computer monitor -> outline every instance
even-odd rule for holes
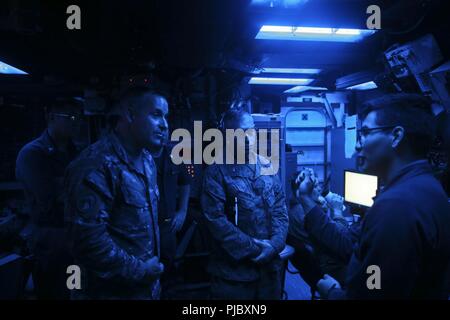
[[[346,202],[359,205],[366,207],[371,207],[373,204],[373,196],[375,198],[378,187],[378,177],[376,176],[364,174],[347,170],[345,170],[344,175],[344,198]]]

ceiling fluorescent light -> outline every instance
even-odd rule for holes
[[[296,74],[319,74],[321,71],[321,69],[305,68],[265,68],[265,67],[261,69],[262,74],[263,73],[277,73]]]
[[[324,28],[306,27],[297,27],[299,28],[294,28],[296,33],[315,34],[332,34],[333,32],[332,28]]]
[[[324,87],[305,86],[298,86],[294,87],[283,92],[286,93],[299,93],[307,91],[327,91],[328,89]]]
[[[338,29],[336,32],[336,34],[349,35],[358,35],[362,32],[360,30],[356,29]]]
[[[368,82],[367,82],[351,86],[350,86],[345,89],[354,90],[365,90],[376,89],[377,87],[377,86],[374,81],[370,81]]]
[[[375,68],[372,69],[361,71],[350,74],[337,78],[335,84],[337,90],[349,89],[353,89],[353,87],[368,83],[369,88],[375,85],[373,79],[377,78],[381,70]],[[367,86],[366,84],[361,87]],[[358,90],[358,87],[355,88]]]
[[[248,83],[251,84],[272,85],[306,85],[310,84],[313,80],[314,79],[296,78],[272,78],[256,77],[252,77],[249,81]]]
[[[256,6],[273,8],[277,7],[278,8],[298,8],[303,5],[307,3],[309,0],[251,0],[250,5],[252,6]]]
[[[28,73],[12,66],[1,61],[0,62],[0,74],[10,74],[23,75],[27,75]]]
[[[307,27],[298,26],[283,26],[263,25],[255,38],[257,39],[276,40],[312,41],[346,42],[357,42],[368,36],[374,34],[377,30],[359,29],[337,28]]]
[[[266,25],[268,26],[262,26],[260,30],[260,32],[277,33],[290,33],[295,32],[295,27],[285,26],[272,26]]]

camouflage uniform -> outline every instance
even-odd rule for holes
[[[278,254],[284,249],[288,225],[288,217],[284,194],[278,176],[261,175],[261,166],[271,166],[259,156],[257,165],[213,165],[207,168],[203,182],[202,207],[206,222],[215,240],[215,247],[211,256],[208,270],[213,277],[212,290],[212,298],[233,299],[278,299],[281,295],[281,273],[283,264],[278,255],[266,264],[259,265],[250,260],[259,255],[261,249],[252,239],[269,239]],[[235,199],[237,199],[238,215],[238,222],[235,226]]]
[[[143,262],[154,256],[159,256],[159,233],[157,211],[158,192],[155,167],[152,157],[147,151],[143,151],[144,172],[136,168],[128,159],[126,153],[115,134],[111,133],[85,150],[69,167],[66,179],[66,193],[68,197],[66,204],[66,217],[69,223],[69,236],[73,253],[77,263],[82,266],[82,291],[74,290],[79,298],[110,299],[159,299],[159,281],[149,276]]]

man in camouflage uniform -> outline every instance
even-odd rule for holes
[[[71,165],[68,170],[66,184],[68,199],[66,207],[72,251],[77,264],[82,267],[82,290],[74,290],[75,298],[104,299],[158,299],[160,293],[159,278],[163,271],[163,266],[159,261],[159,234],[157,212],[158,192],[155,167],[152,157],[146,149],[153,148],[162,144],[167,130],[167,120],[168,106],[165,97],[143,88],[132,88],[121,100],[117,109],[117,123],[114,130],[84,151]]]
[[[245,143],[246,164],[213,164],[206,169],[203,182],[202,207],[204,216],[215,242],[208,269],[212,277],[211,296],[215,299],[280,299],[282,292],[282,282],[281,275],[283,264],[279,257],[279,253],[283,250],[287,233],[288,219],[284,193],[278,175],[262,175],[261,170],[270,166],[269,162],[261,156],[256,156],[256,164],[249,163],[250,141],[246,136]],[[245,111],[232,109],[224,114],[222,129],[235,129],[240,128],[244,130],[254,128],[254,123],[251,115]]]

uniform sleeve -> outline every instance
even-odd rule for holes
[[[226,196],[220,171],[215,167],[210,167],[206,170],[203,182],[203,190],[201,198],[202,208],[203,214],[209,229],[212,235],[228,253],[232,257],[237,260],[248,258],[252,258],[258,256],[260,252],[259,246],[254,242],[252,238],[243,232],[230,222],[227,218],[224,211],[226,199]]]
[[[317,206],[305,215],[305,229],[312,238],[328,249],[345,262],[348,262],[353,252],[354,246],[357,240],[349,229],[331,220],[325,212]]]
[[[146,281],[147,277],[144,261],[141,260],[134,256],[129,254],[114,242],[108,231],[112,201],[112,196],[104,175],[98,172],[89,173],[89,179],[83,179],[80,183],[73,186],[70,183],[66,185],[69,197],[66,206],[66,215],[69,225],[69,236],[73,253],[76,260],[103,278],[119,277],[125,281],[138,283]]]
[[[39,212],[32,212],[32,214],[45,215],[53,208],[56,200],[57,188],[62,186],[62,182],[55,179],[49,162],[41,151],[30,149],[24,149],[19,154],[16,163],[16,179],[21,182],[26,190],[33,198],[36,202],[36,207]]]
[[[359,248],[349,264],[347,298],[370,299],[378,298],[389,299],[402,299],[410,297],[415,282],[420,271],[423,248],[421,236],[425,231],[420,229],[414,213],[415,209],[411,207],[401,199],[377,201],[367,214],[364,223]],[[367,282],[372,273],[367,271],[369,266],[379,266],[381,290],[368,289]]]
[[[288,234],[293,237],[299,240],[305,241],[308,239],[308,235],[304,228],[304,221],[305,213],[303,208],[300,203],[291,203],[288,211],[289,217],[289,221]]]
[[[277,176],[275,176],[274,192],[275,198],[275,202],[272,208],[271,214],[272,230],[270,241],[275,250],[279,253],[284,249],[286,242],[287,233],[289,224],[288,213],[285,200],[285,196],[282,188],[281,183]]]

